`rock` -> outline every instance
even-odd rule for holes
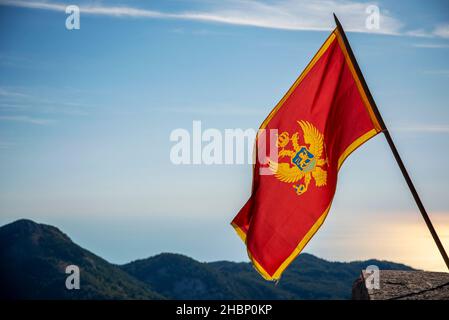
[[[379,270],[379,284],[378,288],[374,288],[372,280],[374,275],[363,270],[360,277],[354,282],[352,292],[352,299],[357,300],[449,300],[449,273],[438,272]]]

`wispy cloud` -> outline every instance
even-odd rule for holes
[[[15,111],[22,110],[26,109],[26,107],[22,105],[11,103],[5,103],[0,101],[0,110],[8,110]]]
[[[445,39],[449,39],[449,24],[440,24],[429,31],[429,30],[420,29],[408,31],[407,30],[404,34],[409,36],[425,38],[434,38],[436,37]]]
[[[423,125],[416,125],[400,126],[392,127],[393,132],[394,131],[406,132],[415,133],[436,133],[449,134],[449,125],[441,124],[425,124]]]
[[[438,49],[444,49],[449,48],[449,44],[430,43],[429,43],[416,43],[418,44],[413,44],[412,46],[417,48],[421,48]]]
[[[245,0],[222,0],[224,1],[204,2],[204,8],[196,11],[170,12],[164,12],[127,6],[108,6],[99,4],[91,5],[80,5],[80,10],[82,14],[102,15],[106,16],[121,17],[188,20],[267,28],[290,30],[314,30],[318,31],[329,30],[334,27],[331,13],[335,12],[343,21],[347,31],[358,32],[366,32],[398,35],[402,24],[386,10],[381,11],[381,28],[377,30],[370,30],[365,27],[365,21],[367,17],[366,9],[370,3],[353,1],[319,0],[312,1],[304,0],[286,0],[275,2],[264,2]],[[37,1],[7,0],[1,0],[0,4],[4,5],[35,9],[58,11],[65,11],[67,4]]]
[[[18,92],[16,91],[3,88],[0,88],[0,97],[13,98],[26,98],[30,96],[21,92]]]
[[[50,119],[36,118],[28,116],[0,116],[0,121],[17,122],[27,123],[37,125],[48,125],[54,122],[54,120]]]
[[[0,54],[0,66],[3,67],[24,68],[34,68],[42,66],[43,63],[38,64],[40,65],[34,64],[32,60],[28,58],[23,56],[19,56],[16,54],[2,54],[4,53]]]
[[[431,38],[435,36],[430,32],[427,31],[423,29],[417,29],[415,30],[411,30],[404,32],[404,35],[413,37],[424,38]]]
[[[20,112],[31,112],[41,114],[56,114],[78,116],[83,116],[88,115],[87,109],[90,108],[86,105],[75,101],[69,101],[53,100],[39,96],[33,93],[29,93],[27,90],[5,87],[0,87],[0,110],[6,110]]]
[[[8,149],[14,146],[15,145],[14,143],[0,140],[0,149]]]
[[[267,110],[263,110],[259,108],[245,108],[227,107],[219,106],[221,107],[199,108],[184,108],[178,107],[156,108],[152,108],[153,111],[168,113],[187,114],[201,115],[222,116],[260,116],[266,114]]]
[[[85,2],[79,5],[82,14],[126,18],[166,19],[195,21],[286,30],[323,31],[330,30],[335,27],[330,13],[335,12],[344,23],[345,29],[350,32],[373,33],[428,38],[437,38],[449,39],[449,24],[441,24],[429,29],[404,30],[404,25],[398,18],[391,14],[387,8],[380,6],[380,29],[369,29],[364,25],[368,16],[366,11],[369,5],[377,2],[364,2],[360,0],[316,0],[312,1],[306,0],[284,0],[273,2],[266,2],[251,0],[223,0],[221,1],[202,1],[200,9],[170,12],[166,12],[139,7],[135,7],[124,5],[107,5],[94,1],[90,3]],[[65,12],[66,8],[70,3],[59,3],[39,0],[35,1],[27,0],[0,0],[0,5],[42,10]]]
[[[445,24],[436,27],[433,32],[434,35],[444,38],[449,39],[449,24]]]
[[[449,70],[442,69],[440,70],[426,70],[422,73],[429,75],[434,75],[445,76],[449,76]]]
[[[231,33],[214,31],[207,29],[195,29],[179,28],[175,28],[171,30],[172,33],[179,34],[189,34],[199,36],[227,36],[234,35]]]

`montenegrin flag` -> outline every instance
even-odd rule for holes
[[[260,129],[277,130],[275,137],[276,157],[271,156],[268,138],[261,139],[260,130],[255,145],[257,155],[254,166],[252,195],[231,223],[246,245],[249,257],[260,274],[267,280],[277,280],[286,268],[302,250],[324,221],[329,211],[336,189],[338,171],[347,157],[362,144],[383,130],[384,126],[378,115],[377,110],[341,27],[337,27],[330,35],[309,64],[285,95],[263,122]],[[261,150],[266,150],[260,157]],[[261,174],[265,170],[269,174]]]

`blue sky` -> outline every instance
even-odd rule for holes
[[[247,260],[245,249],[228,224],[250,194],[251,172],[249,165],[177,166],[170,163],[170,132],[177,128],[191,129],[193,120],[201,120],[204,128],[257,128],[311,58],[334,26],[332,12],[338,13],[376,101],[440,235],[449,248],[449,171],[447,164],[449,153],[449,4],[445,1],[377,1],[381,16],[380,29],[373,32],[364,27],[366,7],[373,2],[357,1],[157,1],[80,1],[73,3],[50,1],[0,1],[0,224],[26,217],[59,226],[77,242],[113,262],[120,263],[166,251],[185,253],[201,260]],[[439,270],[444,268],[383,137],[379,135],[353,154],[342,169],[333,208],[324,226],[305,250],[330,260],[350,260],[374,257],[406,262],[418,267]],[[81,9],[81,29],[69,31],[65,27],[65,6],[77,3]]]

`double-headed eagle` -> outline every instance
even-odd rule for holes
[[[306,192],[313,177],[317,188],[326,185],[327,177],[327,172],[322,167],[327,164],[327,156],[323,155],[324,147],[324,141],[323,134],[319,132],[317,128],[307,121],[297,121],[303,132],[303,137],[304,143],[309,145],[309,147],[298,144],[299,133],[297,132],[290,137],[289,133],[285,131],[278,136],[276,144],[280,149],[278,153],[279,160],[288,157],[290,162],[276,162],[269,160],[269,166],[276,178],[285,183],[300,183],[292,185],[298,196]],[[285,148],[290,144],[293,148],[293,150]]]

